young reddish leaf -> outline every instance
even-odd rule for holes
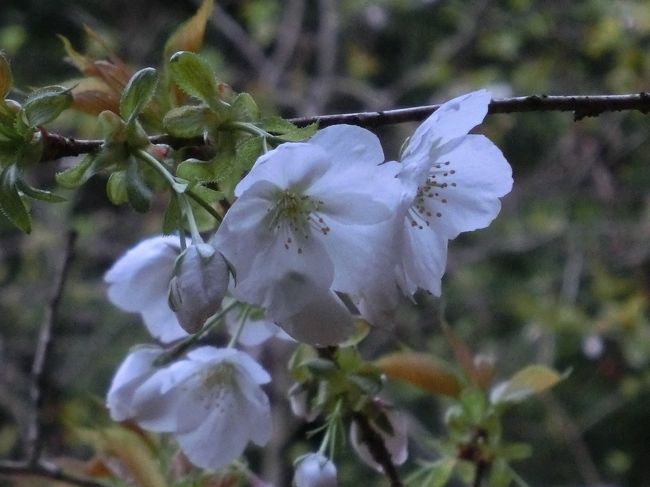
[[[439,394],[456,397],[461,389],[461,385],[455,374],[444,364],[435,360],[430,354],[411,352],[397,352],[386,355],[375,361],[375,365],[379,368],[390,378],[408,382],[433,394]]]
[[[207,21],[212,13],[214,5],[214,0],[204,0],[195,14],[189,19],[180,25],[165,43],[164,54],[166,60],[175,52],[182,51],[198,52],[202,45]]]
[[[4,99],[12,87],[13,83],[13,79],[12,74],[9,63],[1,51],[0,52],[0,102]]]
[[[519,371],[507,381],[499,385],[493,390],[490,398],[492,403],[515,402],[521,401],[532,395],[541,393],[551,388],[564,378],[566,374],[560,374],[554,370],[543,365],[530,365]]]

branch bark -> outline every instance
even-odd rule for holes
[[[57,320],[58,311],[63,292],[64,286],[74,251],[74,244],[77,236],[76,232],[70,231],[67,237],[63,254],[63,261],[56,277],[52,296],[46,309],[41,325],[30,377],[31,414],[28,422],[27,441],[27,463],[31,465],[38,465],[42,447],[41,435],[43,396],[43,390],[46,384],[46,375],[53,337],[53,329]]]
[[[488,109],[488,114],[506,114],[528,112],[546,112],[550,111],[573,112],[575,121],[588,117],[596,117],[606,112],[637,111],[646,114],[650,112],[650,93],[644,92],[636,94],[580,96],[556,96],[536,95],[492,100]],[[296,118],[289,120],[300,127],[315,123],[321,128],[337,124],[350,124],[369,128],[393,124],[423,120],[438,109],[441,105],[428,105],[409,108],[379,111],[348,113]],[[82,140],[70,138],[43,130],[43,135],[46,145],[42,158],[43,162],[69,156],[76,156],[98,150],[102,146],[103,140]],[[163,143],[175,147],[203,145],[203,141],[199,139],[182,140],[165,135],[150,136],[151,143]]]
[[[82,487],[107,487],[105,484],[66,473],[57,466],[45,463],[41,461],[34,464],[27,462],[17,462],[5,461],[0,463],[0,475],[9,476],[32,476],[54,480]]]

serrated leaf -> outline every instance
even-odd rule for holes
[[[144,213],[149,210],[152,197],[152,191],[147,185],[143,179],[138,166],[137,160],[132,159],[128,167],[126,174],[126,190],[129,203],[136,211]]]
[[[65,198],[49,191],[33,187],[21,179],[18,179],[16,183],[17,188],[27,196],[33,199],[53,203],[65,202],[67,200]]]
[[[9,62],[0,50],[0,102],[4,104],[4,99],[11,89],[13,85],[13,78]]]
[[[381,369],[389,378],[407,382],[433,394],[456,397],[461,389],[461,385],[457,377],[444,363],[437,361],[429,354],[414,352],[396,352],[387,355],[375,361],[375,365]]]
[[[126,173],[125,169],[120,171],[117,171],[111,174],[107,182],[106,188],[108,197],[111,202],[116,205],[122,204],[128,201],[128,197],[126,187]]]
[[[205,105],[199,106],[183,106],[170,110],[164,117],[163,124],[168,133],[173,136],[181,138],[189,138],[203,136],[208,127],[217,125],[219,121],[217,115]]]
[[[57,118],[64,110],[72,105],[73,98],[69,90],[63,87],[57,86],[51,86],[36,91],[29,95],[21,110],[22,120],[28,127],[36,127],[47,123]]]
[[[96,157],[94,154],[87,154],[78,164],[56,174],[55,178],[58,184],[63,187],[69,189],[74,189],[84,184],[86,181],[100,170],[100,165],[95,163]]]
[[[157,71],[153,68],[144,68],[134,74],[130,79],[121,97],[119,110],[122,118],[129,122],[138,116],[147,103],[151,100],[156,88],[158,79]]]
[[[231,118],[236,121],[245,122],[253,122],[259,120],[260,116],[260,112],[258,107],[252,96],[247,93],[239,93],[232,102],[231,113]]]
[[[18,168],[14,165],[10,165],[5,168],[0,175],[0,211],[17,227],[25,233],[31,233],[31,218],[16,186],[18,179]]]
[[[181,163],[177,169],[177,175],[182,178],[190,181],[209,182],[219,182],[230,175],[236,168],[237,159],[230,154],[224,153],[217,156],[209,161],[202,161],[194,159],[189,159]]]
[[[490,398],[492,403],[519,402],[526,399],[531,396],[546,391],[555,385],[564,378],[567,374],[560,374],[554,370],[543,365],[532,365],[526,367],[518,372],[509,380],[499,385],[493,389]]]
[[[279,138],[285,141],[300,141],[305,140],[314,135],[318,128],[317,124],[311,124],[305,127],[298,127],[292,123],[280,117],[270,117],[262,120],[261,125],[263,129],[270,133],[274,134]]]
[[[199,56],[191,52],[185,51],[175,53],[171,58],[169,65],[174,82],[185,92],[189,95],[199,99],[216,111],[219,111],[219,102],[216,90],[216,81],[211,68],[207,62]]]
[[[202,45],[207,21],[212,13],[214,5],[214,0],[204,0],[195,14],[177,28],[167,41],[164,48],[164,54],[166,60],[175,52],[182,51],[198,52]]]
[[[238,166],[244,171],[250,170],[256,161],[263,153],[263,137],[249,137],[237,146],[236,150],[236,154],[238,161]]]

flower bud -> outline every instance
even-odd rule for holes
[[[169,284],[169,305],[174,312],[183,329],[190,333],[196,333],[202,328],[206,320],[219,309],[222,300],[226,293],[229,279],[229,272],[226,262],[222,256],[215,248],[208,244],[190,245],[177,259],[175,273]]]
[[[296,469],[294,480],[296,487],[336,487],[337,483],[336,472],[336,468],[332,461],[321,454],[317,453],[313,453],[307,455],[301,460]]]

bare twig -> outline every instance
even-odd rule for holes
[[[581,96],[529,96],[492,100],[489,106],[488,114],[504,114],[525,112],[563,111],[574,112],[574,119],[579,120],[586,117],[594,117],[606,112],[633,110],[645,113],[650,112],[650,93],[644,92],[637,94]],[[321,128],[337,124],[350,124],[365,127],[374,127],[423,120],[440,107],[440,105],[429,105],[410,108],[392,110],[325,115],[290,119],[295,125],[304,126],[315,123]],[[98,150],[103,145],[103,140],[79,140],[43,131],[43,138],[47,144],[41,161],[48,161],[68,156],[74,156]],[[162,143],[175,147],[203,145],[202,139],[183,140],[164,135],[150,136],[150,141],[157,144]]]
[[[352,415],[352,419],[358,426],[361,434],[360,438],[362,442],[366,444],[370,453],[375,461],[382,466],[384,473],[390,481],[391,487],[399,487],[404,486],[402,482],[395,466],[392,461],[391,456],[385,445],[383,440],[379,433],[372,427],[367,417],[363,413],[355,412]]]
[[[42,447],[41,434],[41,411],[43,403],[43,390],[46,384],[46,370],[52,342],[53,329],[57,319],[58,310],[70,264],[73,256],[74,244],[76,240],[76,232],[72,231],[68,233],[63,254],[63,262],[55,280],[53,293],[45,312],[40,329],[38,341],[31,372],[30,381],[31,415],[28,421],[27,440],[27,465],[38,465]]]
[[[40,461],[33,464],[29,462],[17,462],[5,461],[0,463],[0,475],[11,476],[34,476],[49,479],[82,487],[106,487],[106,485],[92,480],[66,473],[57,466]]]

